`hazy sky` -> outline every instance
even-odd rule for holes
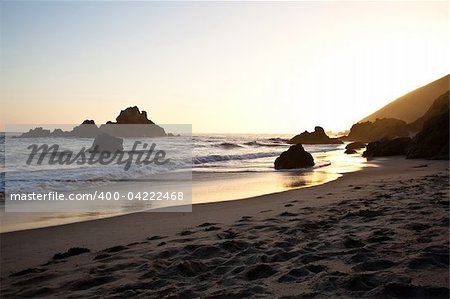
[[[85,119],[95,119],[98,124],[114,119],[120,110],[134,104],[148,112],[150,119],[158,123],[192,123],[194,132],[295,133],[321,125],[327,130],[343,130],[402,94],[449,73],[449,2],[162,2],[1,2],[1,51],[2,117],[0,121],[0,130],[9,123],[79,123]]]

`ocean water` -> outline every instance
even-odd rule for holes
[[[125,171],[121,165],[76,165],[51,165],[43,163],[42,165],[23,165],[31,150],[25,148],[30,144],[58,144],[61,150],[72,150],[76,152],[82,147],[89,148],[93,142],[91,138],[28,138],[24,139],[0,136],[0,143],[1,172],[6,175],[8,182],[8,191],[14,192],[19,191],[26,192],[52,190],[62,191],[75,189],[81,186],[90,187],[105,185],[115,181],[138,179],[152,174],[170,172],[180,170],[190,170],[194,173],[221,173],[274,172],[273,163],[277,156],[290,147],[286,142],[289,136],[255,135],[195,135],[191,137],[142,139],[125,138],[124,149],[129,151],[134,141],[150,142],[154,141],[159,149],[164,149],[170,159],[169,164],[159,165],[139,165],[133,164],[129,170]],[[361,162],[359,158],[348,161],[332,161],[333,157],[329,153],[343,149],[343,145],[304,145],[305,149],[314,156],[316,165],[305,171],[317,170],[330,165],[334,162],[334,167],[353,166]],[[1,177],[1,191],[5,191],[5,178]],[[7,162],[5,166],[5,157]]]
[[[29,152],[24,150],[24,145],[35,143],[59,144],[61,149],[78,149],[82,147],[90,148],[93,139],[84,138],[41,138],[34,140],[0,136],[0,165],[1,169],[0,184],[1,191],[16,192],[68,191],[86,188],[100,188],[119,181],[135,181],[157,174],[162,175],[179,171],[192,173],[192,203],[199,203],[238,199],[280,191],[320,184],[336,179],[344,173],[354,171],[371,165],[359,155],[344,155],[345,145],[305,145],[304,148],[313,155],[316,165],[311,168],[285,171],[274,170],[273,163],[277,156],[290,147],[286,142],[292,135],[208,135],[204,134],[186,137],[160,138],[140,141],[155,142],[160,149],[164,149],[171,158],[170,163],[161,166],[151,165],[133,165],[128,171],[124,171],[121,165],[45,165],[36,166],[22,165]],[[99,208],[88,213],[64,214],[36,215],[28,214],[11,216],[4,212],[2,223],[2,231],[13,230],[52,225],[98,218],[138,211],[149,207],[135,206],[106,211]],[[126,138],[124,142],[124,150],[130,150],[135,139]]]
[[[274,170],[274,161],[282,152],[287,150],[290,145],[285,143],[293,135],[195,135],[193,153],[193,203],[200,203],[233,200],[322,184],[337,179],[345,173],[356,171],[366,167],[375,167],[359,154],[351,155],[344,154],[346,144],[336,145],[304,145],[305,150],[313,155],[315,162],[315,166],[310,168],[290,170]]]
[[[59,151],[69,150],[77,154],[81,148],[89,149],[92,145],[92,138],[14,138],[8,135],[4,140],[4,147],[1,154],[4,160],[3,171],[6,175],[2,182],[3,192],[6,185],[9,192],[24,192],[67,191],[106,185],[118,181],[129,181],[154,174],[171,172],[191,168],[192,161],[191,157],[192,145],[191,137],[145,139],[125,138],[123,146],[125,151],[131,151],[134,141],[149,142],[155,142],[158,149],[163,149],[171,160],[163,165],[131,164],[130,169],[124,171],[124,166],[117,163],[113,163],[105,165],[95,164],[90,165],[86,163],[81,165],[76,164],[64,165],[44,163],[40,165],[33,163],[27,166],[26,162],[31,150],[26,148],[31,144],[46,144],[50,146],[56,143],[59,147]]]
[[[274,159],[290,147],[286,142],[290,136],[268,135],[217,135],[213,136],[203,135],[197,135],[193,137],[194,146],[193,153],[193,172],[261,172],[274,171],[273,166]],[[336,149],[336,146],[324,145],[305,145],[305,148],[311,153],[328,152]],[[323,160],[317,160],[315,168],[329,164],[329,161]]]

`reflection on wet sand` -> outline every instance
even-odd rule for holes
[[[316,185],[322,184],[339,178],[341,174],[323,172],[321,171],[314,171],[312,172],[291,172],[283,173],[280,177],[280,184],[284,187],[289,189],[292,188],[298,188]]]

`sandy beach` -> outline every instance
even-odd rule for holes
[[[382,298],[449,298],[449,284],[449,200],[448,161],[407,160],[396,157],[372,161],[379,166],[347,174],[336,180],[322,185],[260,196],[243,200],[193,205],[193,213],[138,213],[91,221],[1,234],[2,298],[58,297],[75,298],[100,297],[185,298],[249,298],[371,297]]]

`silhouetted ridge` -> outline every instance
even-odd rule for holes
[[[432,105],[435,99],[449,90],[450,82],[450,76],[447,75],[439,79],[410,92],[386,105],[372,114],[362,119],[360,122],[373,121],[384,118],[393,118],[405,121],[407,123],[413,122],[424,114]]]

